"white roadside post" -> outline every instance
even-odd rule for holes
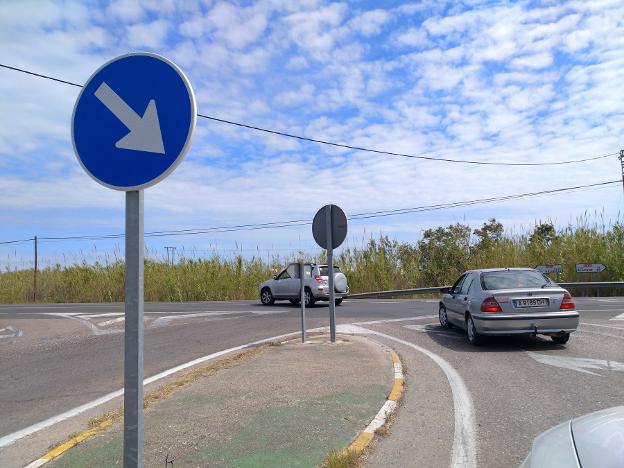
[[[332,205],[328,205],[328,209],[325,210],[326,226],[326,235],[328,274],[329,302],[330,337],[331,342],[335,342],[336,336],[335,311],[335,292],[334,279],[333,256],[333,230]]]
[[[124,387],[124,434],[123,459],[125,468],[142,467],[144,434],[143,421],[144,349],[144,195],[143,190],[163,180],[181,163],[190,146],[197,118],[196,102],[189,80],[177,66],[164,57],[150,53],[132,53],[120,56],[106,63],[91,76],[78,96],[72,117],[72,142],[78,162],[89,176],[105,187],[126,192],[125,243],[125,286]]]
[[[328,274],[330,334],[331,342],[335,342],[336,336],[335,311],[335,294],[333,256],[333,250],[342,244],[346,237],[347,233],[347,219],[343,210],[336,205],[326,205],[319,210],[314,217],[313,221],[312,230],[313,236],[318,245],[327,251]]]
[[[300,290],[301,317],[301,337],[302,343],[305,343],[306,339],[305,311],[305,265],[302,261],[299,264]]]

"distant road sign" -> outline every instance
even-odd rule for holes
[[[579,273],[598,273],[603,271],[606,270],[606,266],[603,264],[598,263],[600,264],[576,264],[576,272]]]
[[[84,170],[95,180],[108,188],[127,191],[140,190],[158,183],[173,171],[181,162],[189,148],[196,122],[196,102],[190,83],[182,71],[168,59],[152,53],[129,53],[111,60],[98,69],[88,80],[77,99],[72,118],[72,141],[77,158]]]
[[[551,264],[547,264],[545,265],[539,265],[535,267],[535,269],[543,273],[562,273],[563,269],[562,265],[556,264],[555,265]]]
[[[329,250],[334,249],[341,245],[345,239],[347,234],[347,219],[343,210],[336,205],[326,205],[319,210],[314,217],[312,227],[313,237],[319,246]],[[327,210],[330,210],[331,214],[332,238],[332,245],[328,247],[327,232]]]

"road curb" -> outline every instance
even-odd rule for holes
[[[387,419],[396,409],[398,402],[402,396],[404,388],[404,377],[403,368],[398,354],[394,351],[390,351],[390,355],[392,360],[394,372],[394,379],[392,388],[386,401],[375,417],[369,424],[353,441],[343,452],[345,454],[354,454],[359,457],[364,450],[371,442],[376,431],[385,424]]]
[[[51,450],[40,458],[25,466],[25,468],[37,468],[42,466],[63,454],[63,453],[77,445],[81,442],[89,438],[106,429],[112,425],[112,421],[104,421],[93,428],[86,430],[75,436]]]

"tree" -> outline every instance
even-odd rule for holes
[[[469,226],[458,223],[444,228],[428,229],[424,232],[422,240],[417,243],[420,253],[420,262],[426,284],[438,285],[448,283],[467,268],[470,252],[469,244],[471,231]]]
[[[532,234],[529,239],[530,243],[545,242],[549,239],[554,240],[556,236],[556,232],[553,224],[549,223],[540,223],[541,224],[536,225]]]
[[[501,223],[497,222],[495,218],[490,218],[488,222],[484,223],[481,229],[475,229],[473,232],[478,239],[476,246],[477,249],[484,249],[492,245],[498,241],[502,238],[504,229]]]

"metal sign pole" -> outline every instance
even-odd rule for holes
[[[326,210],[327,254],[328,270],[329,304],[330,326],[330,335],[332,343],[336,341],[335,308],[335,294],[334,279],[333,256],[333,226],[332,205],[329,205]]]
[[[125,270],[125,335],[124,358],[124,468],[134,468],[143,467],[143,390],[144,368],[143,350],[144,280],[144,202],[143,190],[126,192]]]
[[[300,288],[300,293],[301,315],[301,337],[302,343],[305,343],[306,339],[305,313],[305,287],[304,285],[305,267],[302,261],[299,264]]]

